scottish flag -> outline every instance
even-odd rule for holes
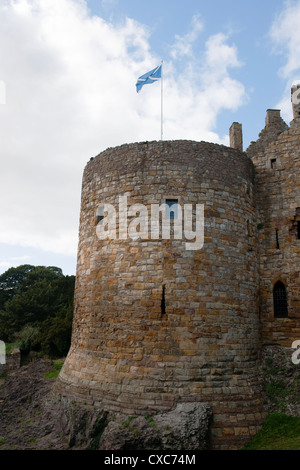
[[[138,78],[136,85],[136,89],[137,93],[139,93],[144,85],[149,84],[151,84],[155,82],[159,79],[161,78],[161,72],[162,66],[160,65],[154,69]]]

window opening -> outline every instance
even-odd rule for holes
[[[165,296],[165,285],[163,285],[162,292],[161,309],[161,315],[165,315],[166,313]]]
[[[278,281],[275,285],[273,289],[273,293],[274,313],[274,317],[277,318],[287,318],[288,316],[287,296],[286,289],[285,285],[280,281]]]
[[[168,219],[173,220],[177,219],[178,215],[178,199],[166,199],[166,204],[168,207],[167,206],[166,217]]]
[[[276,248],[279,249],[280,249],[279,238],[278,229],[276,229]]]
[[[271,159],[271,168],[274,168],[272,169],[276,168],[276,159]]]
[[[297,224],[297,237],[299,241],[300,239],[300,221],[298,221]]]

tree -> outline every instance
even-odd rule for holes
[[[0,277],[0,310],[4,309],[4,304],[15,295],[21,292],[23,288],[24,282],[27,276],[31,271],[35,269],[35,267],[30,265],[22,265],[16,268],[13,267],[9,269],[4,273]]]
[[[43,343],[49,353],[53,350],[56,354],[67,350],[70,341],[72,321],[75,276],[64,276],[61,269],[56,267],[49,267],[25,265],[16,268],[11,268],[0,276],[0,338],[5,341],[12,342],[17,338],[24,336],[23,344],[41,351]],[[34,330],[35,334],[31,335]]]

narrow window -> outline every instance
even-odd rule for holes
[[[285,285],[280,281],[279,281],[274,285],[273,292],[274,314],[275,319],[276,318],[287,318],[288,316],[287,296],[286,289]]]
[[[168,219],[172,220],[177,219],[178,215],[178,199],[166,199],[167,210],[166,217]]]
[[[279,239],[278,229],[276,229],[276,247],[279,251],[280,248]]]
[[[299,241],[300,239],[300,221],[298,221],[297,224],[297,237]]]
[[[161,309],[161,315],[165,315],[166,313],[165,296],[165,285],[163,285],[162,292]]]
[[[274,168],[272,169],[276,168],[276,159],[271,159],[271,168]]]

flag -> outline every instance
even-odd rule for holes
[[[137,93],[139,93],[144,85],[149,84],[151,84],[155,82],[159,79],[161,78],[161,73],[162,65],[158,66],[154,69],[138,78],[136,85],[136,89]]]

